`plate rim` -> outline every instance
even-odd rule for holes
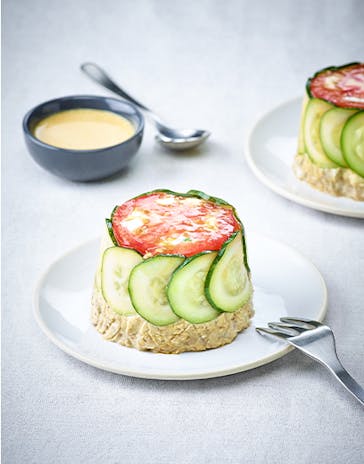
[[[47,266],[38,279],[34,289],[32,302],[34,318],[44,335],[55,345],[64,352],[78,360],[99,369],[121,375],[138,378],[157,380],[195,380],[221,377],[254,369],[277,360],[292,351],[295,347],[288,345],[284,346],[279,350],[256,361],[224,369],[211,370],[204,373],[178,373],[167,375],[163,372],[158,372],[151,374],[139,371],[137,369],[117,368],[107,363],[103,363],[98,360],[79,353],[78,351],[71,348],[56,337],[43,320],[40,313],[40,292],[42,285],[51,269],[59,262],[63,259],[72,254],[81,248],[89,245],[93,242],[97,243],[98,238],[89,239],[80,243],[74,247],[59,255],[51,262]],[[311,267],[318,276],[323,293],[323,301],[318,314],[317,319],[321,322],[325,319],[328,308],[328,293],[325,281],[320,271],[312,261],[293,247],[285,243],[260,233],[258,235],[279,244],[300,257]],[[105,340],[102,341],[109,343]]]
[[[244,152],[245,158],[249,167],[257,179],[264,185],[277,194],[289,200],[309,208],[336,215],[354,218],[364,218],[364,212],[344,209],[338,207],[326,205],[316,201],[308,199],[297,194],[293,193],[286,189],[277,185],[266,176],[262,172],[257,166],[254,161],[254,157],[250,149],[251,141],[257,126],[261,123],[263,119],[269,116],[281,108],[302,101],[302,97],[295,97],[283,101],[264,112],[261,113],[256,119],[248,131],[248,134],[244,143]],[[324,193],[314,190],[318,193]],[[333,195],[332,198],[336,198]]]

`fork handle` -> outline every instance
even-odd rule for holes
[[[346,370],[338,359],[335,366],[329,365],[331,366],[325,364],[330,371],[340,382],[363,406],[364,404],[364,390]]]
[[[293,345],[305,353],[309,356],[317,361],[327,368],[346,389],[364,406],[364,390],[346,370],[340,361],[335,350],[331,357],[324,359],[325,357],[321,355],[320,357],[317,356],[311,351],[295,344]]]

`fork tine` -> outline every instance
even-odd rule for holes
[[[290,336],[296,336],[303,332],[308,331],[305,328],[286,323],[282,323],[275,322],[271,323],[268,323],[268,326],[272,329],[283,332]]]
[[[312,326],[314,327],[318,327],[322,325],[320,322],[307,318],[301,318],[287,317],[283,317],[279,319],[281,320],[280,321],[284,323],[295,324],[298,326],[303,327],[307,326],[307,324]]]
[[[256,331],[262,335],[270,335],[285,339],[290,337],[290,336],[282,332],[281,332],[267,328],[256,327]]]

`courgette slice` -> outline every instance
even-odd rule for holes
[[[183,319],[193,324],[205,323],[214,319],[221,313],[211,306],[206,298],[204,290],[206,276],[211,265],[218,252],[204,252],[188,259],[178,268],[174,272],[168,285],[167,294],[169,302],[174,312]]]
[[[133,305],[138,314],[146,320],[156,326],[165,326],[176,322],[180,319],[172,310],[167,298],[167,285],[175,269],[184,261],[184,257],[176,255],[158,255],[145,260],[132,269],[129,280],[129,294]]]
[[[231,236],[220,250],[210,268],[206,278],[205,293],[208,300],[212,306],[219,310],[229,312],[233,312],[239,309],[247,303],[252,293],[252,287],[248,272],[245,266],[242,236],[240,231]]]
[[[320,125],[320,138],[322,146],[327,156],[334,162],[340,166],[346,168],[347,164],[343,156],[340,142],[342,130],[349,117],[356,113],[356,110],[345,109],[341,108],[332,108],[325,113],[322,117]]]
[[[104,299],[115,312],[121,315],[129,315],[136,314],[129,297],[128,288],[129,277],[132,269],[144,259],[140,254],[133,250],[121,247],[110,247],[105,250],[103,255],[101,273],[101,288]]]
[[[360,111],[349,118],[346,123],[342,131],[341,138],[341,146],[344,158],[350,168],[360,176],[364,178],[364,111]]]
[[[320,137],[320,124],[322,116],[333,106],[320,99],[312,98],[308,102],[304,119],[303,130],[304,139],[306,152],[313,163],[322,168],[338,168],[337,164],[330,160],[327,156],[322,147]]]

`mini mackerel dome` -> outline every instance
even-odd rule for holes
[[[92,300],[92,322],[105,339],[130,347],[162,353],[180,353],[186,351],[199,351],[218,347],[233,341],[237,334],[248,326],[253,313],[252,304],[252,289],[246,251],[245,233],[241,222],[232,206],[224,201],[197,191],[190,191],[184,194],[166,190],[157,190],[141,195],[115,207],[108,219],[102,241]]]
[[[364,63],[351,63],[338,67],[330,67],[319,71],[312,77],[308,79],[306,86],[306,94],[303,101],[298,147],[293,168],[297,177],[306,182],[316,189],[335,196],[342,196],[364,202]]]

